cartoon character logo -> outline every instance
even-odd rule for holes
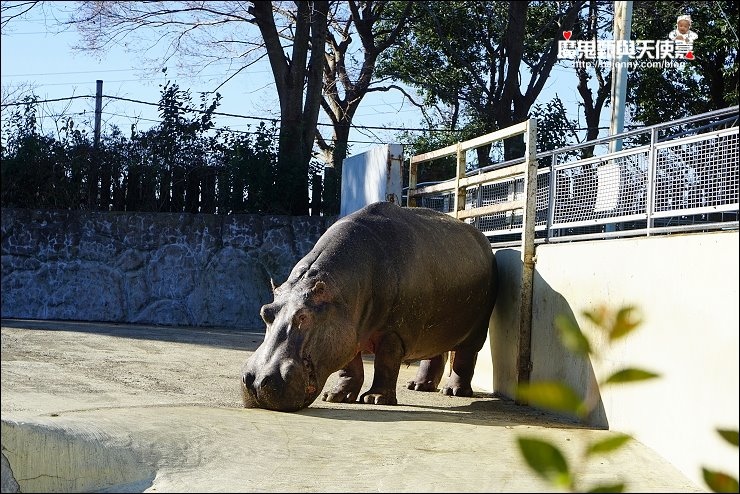
[[[677,54],[683,54],[686,58],[690,60],[694,58],[692,47],[693,43],[698,37],[697,33],[691,30],[692,21],[690,15],[681,15],[677,17],[676,28],[669,33],[668,38],[676,43],[676,47],[675,49]]]
[[[676,29],[670,32],[668,37],[671,40],[688,43],[692,43],[698,36],[691,28],[692,21],[690,15],[682,15],[677,17]]]

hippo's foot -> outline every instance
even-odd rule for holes
[[[362,380],[357,384],[355,379],[348,377],[340,377],[336,385],[329,391],[324,393],[322,397],[323,401],[338,403],[352,403],[356,401],[362,384]]]
[[[451,386],[448,384],[443,387],[440,392],[445,395],[449,396],[468,397],[473,397],[473,392],[472,387],[468,386]]]
[[[401,362],[403,355],[403,344],[401,338],[395,333],[387,333],[382,337],[375,350],[374,369],[373,381],[368,391],[361,395],[359,401],[366,404],[387,405],[397,405],[396,388]]]
[[[429,392],[437,390],[437,384],[431,381],[419,382],[415,380],[406,382],[407,389],[417,391],[424,391]]]
[[[397,405],[397,400],[395,390],[375,390],[372,388],[361,395],[359,401],[366,404],[387,405]]]
[[[419,365],[419,368],[414,379],[406,383],[406,387],[410,390],[430,392],[436,391],[439,383],[443,374],[444,368],[447,358],[447,352],[429,359],[422,360]]]
[[[364,369],[361,354],[359,351],[353,359],[342,369],[338,373],[338,379],[335,385],[330,391],[323,393],[322,399],[323,401],[339,403],[352,403],[356,401],[363,383],[364,377]]]
[[[470,349],[464,349],[456,351],[450,353],[450,365],[451,371],[445,386],[441,389],[441,393],[448,396],[469,397],[473,397],[473,391],[471,385],[475,364],[477,356],[477,352]]]

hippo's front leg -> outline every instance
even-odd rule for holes
[[[364,369],[361,352],[358,352],[351,362],[339,371],[339,378],[336,384],[329,392],[325,392],[322,397],[322,401],[333,402],[341,402],[350,403],[356,401],[364,380]]]
[[[377,346],[375,353],[374,370],[373,382],[369,390],[361,395],[360,401],[369,404],[397,405],[396,386],[403,356],[403,345],[398,335],[394,333],[389,333],[384,336]]]

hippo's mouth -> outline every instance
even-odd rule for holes
[[[304,355],[302,359],[306,378],[305,397],[304,407],[308,407],[316,398],[320,390],[318,388],[318,381],[313,363],[310,355]]]

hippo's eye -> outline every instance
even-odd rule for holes
[[[267,305],[263,305],[260,310],[260,314],[265,323],[270,324],[274,323],[275,317],[275,310],[273,306]]]
[[[308,320],[307,315],[303,312],[299,312],[295,317],[296,324],[298,328],[299,330],[303,324]]]

